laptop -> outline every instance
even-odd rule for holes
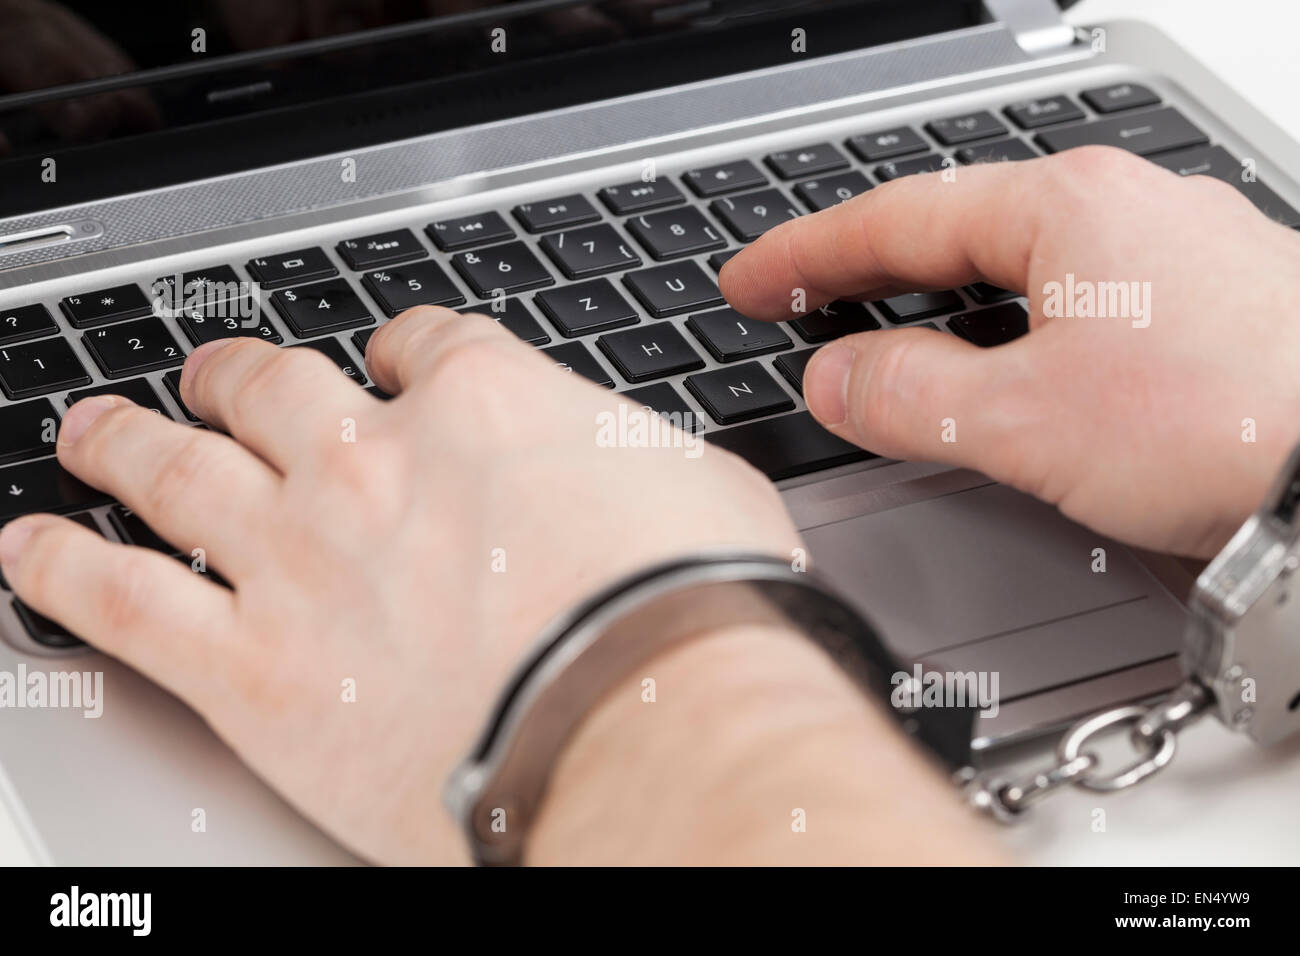
[[[1224,178],[1276,220],[1300,226],[1300,146],[1155,29],[1127,21],[1074,30],[1051,0],[543,0],[430,4],[174,2],[159,8],[36,0],[37,18],[10,25],[42,69],[0,71],[0,522],[37,510],[64,513],[111,538],[170,553],[174,550],[129,511],[62,472],[38,428],[85,394],[116,391],[181,423],[196,424],[176,392],[185,353],[215,336],[244,335],[321,351],[365,389],[365,338],[402,309],[425,302],[487,312],[557,365],[663,413],[693,413],[706,441],[739,454],[778,483],[815,564],[857,602],[905,658],[998,677],[998,713],[974,720],[976,759],[993,766],[1092,709],[1151,697],[1174,683],[1191,571],[1177,560],[1133,551],[1067,521],[1053,509],[968,470],[881,459],[832,437],[813,422],[800,395],[801,371],[817,346],[854,331],[925,324],[989,348],[1025,332],[1025,300],[986,284],[871,303],[840,303],[770,327],[728,311],[715,281],[722,262],[767,229],[903,176],[976,162],[1013,162],[1094,142],[1124,147],[1180,174]],[[0,590],[0,672],[102,672],[102,715],[66,708],[0,709],[0,800],[35,861],[83,864],[316,864],[357,862],[259,782],[186,706]],[[671,362],[646,361],[619,330],[653,325],[678,342]],[[166,293],[200,293],[177,304]]]

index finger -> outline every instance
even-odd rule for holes
[[[772,320],[788,318],[801,290],[805,312],[841,298],[877,298],[907,289],[951,288],[981,279],[1018,292],[1024,292],[1030,256],[1052,202],[1051,191],[1043,188],[1059,160],[1052,158],[969,166],[946,179],[944,172],[909,176],[883,185],[819,213],[793,220],[772,229],[724,265],[718,281],[728,302],[747,317]]]

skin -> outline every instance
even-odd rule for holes
[[[890,457],[936,461],[971,467],[1058,506],[1068,516],[1100,532],[1150,549],[1200,556],[1213,555],[1259,503],[1296,440],[1295,409],[1300,406],[1300,327],[1287,319],[1300,281],[1300,235],[1265,218],[1230,185],[1205,177],[1183,178],[1120,150],[1090,146],[1049,158],[959,169],[953,183],[936,174],[904,178],[828,210],[775,228],[723,267],[719,282],[730,303],[746,315],[773,320],[790,317],[792,289],[805,289],[809,309],[839,298],[876,299],[902,291],[951,288],[981,279],[1029,295],[1031,334],[1005,346],[985,350],[931,330],[905,329],[852,335],[820,350],[806,369],[804,389],[812,413],[836,434]],[[1079,281],[1150,282],[1152,307],[1149,326],[1138,329],[1131,318],[1050,318],[1042,311],[1047,283],[1064,283],[1069,272]],[[942,420],[955,419],[957,441],[942,441]],[[1255,442],[1242,441],[1245,418],[1255,421]]]
[[[376,863],[462,862],[465,850],[436,796],[513,664],[544,622],[617,577],[655,561],[719,545],[787,556],[801,543],[773,488],[746,464],[714,447],[693,459],[677,448],[601,447],[595,419],[621,399],[568,375],[485,318],[420,307],[383,326],[369,341],[367,369],[393,402],[372,400],[317,353],[244,339],[200,347],[186,362],[180,389],[188,406],[222,432],[189,429],[114,397],[85,399],[66,414],[57,453],[69,471],[118,497],[185,552],[199,546],[234,589],[225,591],[166,557],[107,541],[62,517],[27,516],[0,531],[0,565],[20,597],[184,698],[273,787],[344,844]],[[979,278],[1031,294],[1034,330],[1022,341],[987,351],[920,329],[865,333],[825,347],[809,366],[804,386],[814,413],[834,431],[882,452],[974,467],[1053,502],[1090,527],[1148,547],[1207,554],[1257,502],[1297,433],[1286,415],[1300,397],[1295,327],[1283,305],[1300,285],[1300,242],[1220,184],[1180,179],[1113,151],[1085,150],[1049,159],[904,180],[770,232],[723,270],[726,297],[750,316],[785,318],[793,288],[805,289],[809,307],[844,296],[877,297],[889,290],[949,287]],[[993,862],[1001,859],[987,831],[958,804],[943,779],[806,639],[780,631],[730,629],[698,637],[612,686],[565,749],[528,848],[533,863]],[[1151,281],[1154,320],[1143,330],[1124,320],[1042,318],[1039,289],[1069,272],[1082,279]],[[957,419],[959,442],[939,441],[942,418]],[[1240,418],[1257,420],[1258,442],[1241,442]],[[640,699],[645,676],[659,688],[653,706]],[[340,701],[345,680],[355,681],[356,703]],[[504,549],[506,571],[493,570],[494,549]]]

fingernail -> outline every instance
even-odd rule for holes
[[[10,522],[0,530],[0,565],[11,566],[18,560],[24,547],[34,531],[43,523],[43,517],[27,517]]]
[[[67,446],[74,444],[101,415],[113,408],[123,404],[128,404],[129,400],[123,397],[114,395],[101,395],[82,400],[73,406],[66,414],[59,430],[58,441],[60,445]]]
[[[841,425],[847,418],[847,393],[850,374],[855,363],[856,353],[852,347],[842,344],[834,344],[824,348],[814,355],[805,373],[804,382],[805,399],[811,412],[818,421],[826,425]]]
[[[226,339],[221,339],[202,345],[190,353],[182,368],[182,378],[192,380],[203,363],[215,353],[235,341],[235,337]]]

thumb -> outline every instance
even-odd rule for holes
[[[1020,424],[1025,423],[1029,409],[1020,399],[1030,365],[1021,361],[1023,341],[985,350],[937,330],[905,329],[866,332],[844,337],[820,349],[809,362],[804,375],[804,395],[810,411],[824,427],[839,436],[884,457],[953,464],[974,468],[995,477],[1004,471]]]

